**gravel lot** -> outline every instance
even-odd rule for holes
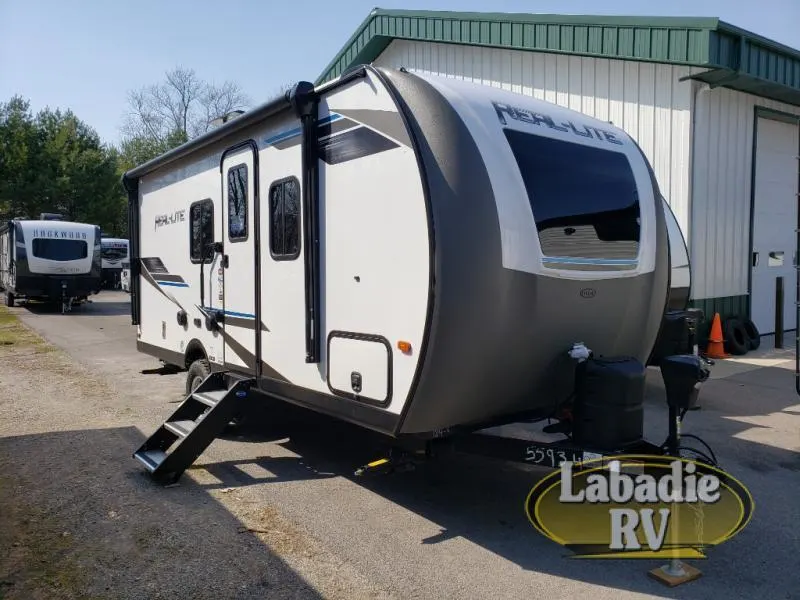
[[[702,410],[688,414],[684,429],[709,441],[725,468],[746,484],[755,497],[755,518],[741,534],[694,564],[705,573],[700,580],[672,590],[646,578],[646,571],[660,564],[649,561],[570,561],[562,549],[539,535],[529,526],[522,508],[527,491],[544,472],[466,457],[431,464],[414,472],[363,480],[350,477],[354,468],[377,457],[373,439],[359,429],[293,409],[270,406],[248,429],[214,442],[175,488],[157,488],[144,475],[130,454],[182,400],[183,374],[161,374],[158,361],[137,353],[126,293],[102,292],[93,302],[63,316],[34,306],[11,309],[28,327],[44,336],[48,343],[0,317],[0,599],[77,598],[405,598],[525,598],[615,600],[623,598],[800,598],[800,528],[800,398],[794,393],[793,353],[772,353],[758,365],[721,363],[701,393]],[[649,384],[648,429],[654,439],[664,439],[666,419],[660,376],[655,371]]]

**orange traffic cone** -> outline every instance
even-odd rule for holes
[[[729,357],[729,354],[725,353],[722,331],[721,322],[719,313],[715,313],[709,337],[709,340],[706,352],[706,356],[709,358],[720,359]]]

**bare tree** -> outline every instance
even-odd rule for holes
[[[249,101],[240,89],[234,84],[230,82],[226,82],[220,86],[208,86],[204,91],[201,102],[204,112],[204,119],[197,123],[199,129],[196,134],[204,133],[210,128],[211,124],[216,118],[224,116],[235,110],[243,110],[248,105]]]
[[[208,131],[213,120],[235,110],[246,110],[251,102],[237,84],[227,81],[220,85],[202,81],[193,69],[178,67],[167,73],[163,82],[132,91],[128,95],[129,110],[122,126],[123,136],[129,139],[144,139],[159,144],[166,144],[171,140],[190,139]]]

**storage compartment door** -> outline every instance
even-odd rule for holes
[[[380,336],[334,331],[328,336],[328,371],[327,376],[329,389],[336,395],[383,406],[388,405],[391,399],[392,388],[391,347],[388,340]]]

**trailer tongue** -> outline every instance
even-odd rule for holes
[[[660,360],[660,368],[665,387],[668,410],[668,436],[662,443],[656,444],[645,439],[643,433],[644,367],[635,360],[626,358],[608,359],[581,358],[576,379],[576,392],[573,406],[546,420],[556,419],[556,423],[545,426],[541,432],[535,432],[530,424],[542,421],[541,417],[526,421],[522,414],[516,422],[472,430],[464,427],[425,441],[415,447],[391,448],[388,456],[371,462],[355,470],[356,477],[410,469],[418,462],[449,453],[469,454],[552,469],[558,468],[565,462],[580,464],[586,461],[622,455],[680,456],[682,451],[689,451],[701,462],[714,466],[718,465],[714,452],[707,447],[708,453],[681,444],[681,425],[687,412],[697,407],[700,385],[710,377],[709,360],[694,353],[668,355]],[[622,400],[614,403],[591,402],[601,395],[612,395],[619,392]],[[575,354],[575,347],[569,353]]]

